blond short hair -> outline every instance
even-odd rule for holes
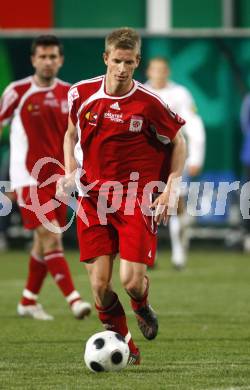
[[[132,50],[136,49],[137,50],[139,55],[140,55],[141,49],[141,39],[138,33],[134,29],[126,27],[118,29],[117,29],[113,31],[108,35],[107,36],[105,40],[105,53],[109,52],[110,48],[112,47],[116,49],[128,49]]]

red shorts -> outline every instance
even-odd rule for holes
[[[30,187],[30,186],[17,189],[16,191],[17,197],[17,202],[19,206],[23,222],[23,226],[27,229],[31,230],[36,228],[41,225],[48,220],[48,221],[57,220],[60,226],[62,227],[66,225],[67,206],[55,199],[56,188],[54,183],[42,188],[35,186]],[[47,204],[50,210],[43,209],[41,206]],[[30,208],[24,207],[26,206],[33,206]]]
[[[80,261],[87,261],[96,257],[103,255],[115,254],[120,253],[120,258],[133,262],[144,263],[151,267],[154,263],[157,243],[156,227],[152,216],[145,216],[142,212],[140,204],[136,202],[134,211],[134,215],[125,215],[124,211],[125,203],[123,198],[121,207],[113,213],[107,214],[107,224],[101,224],[97,211],[97,198],[93,197],[81,197],[79,200],[79,207],[83,207],[84,217],[78,209],[77,218],[77,231],[80,250]],[[87,218],[89,226],[87,225],[85,217]]]

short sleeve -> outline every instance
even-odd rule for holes
[[[68,93],[68,101],[69,115],[72,122],[76,127],[77,119],[77,114],[79,107],[79,101],[80,101],[78,88],[76,86],[72,86],[74,87],[71,87]]]
[[[165,144],[169,143],[175,136],[180,128],[185,124],[185,120],[181,118],[178,114],[171,111],[168,105],[164,104],[160,99],[155,99],[153,104],[150,105],[149,119],[149,123],[151,128],[155,133],[158,140]]]
[[[18,104],[19,100],[19,96],[15,88],[14,88],[11,83],[5,90],[0,100],[0,122],[4,125],[8,123],[10,121],[13,114]]]

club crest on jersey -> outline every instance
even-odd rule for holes
[[[139,116],[132,116],[130,122],[130,124],[129,131],[134,132],[140,132],[142,129],[143,121],[143,117]]]
[[[89,111],[89,113],[88,111],[85,115],[85,117],[89,122],[91,124],[96,124],[97,118],[98,117],[97,113],[93,113]]]

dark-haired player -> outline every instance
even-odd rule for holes
[[[42,186],[51,176],[64,173],[59,164],[63,164],[63,141],[67,125],[68,110],[67,105],[67,95],[70,85],[57,78],[57,74],[63,63],[63,48],[57,37],[49,35],[37,37],[33,42],[31,48],[31,61],[35,71],[33,75],[10,84],[5,90],[0,102],[0,123],[1,127],[7,122],[11,121],[10,148],[10,177],[12,187],[16,192],[24,227],[34,231],[34,240],[30,255],[28,276],[21,300],[18,305],[17,311],[20,316],[27,316],[41,320],[48,320],[53,319],[37,302],[37,298],[47,273],[50,273],[66,299],[76,318],[81,318],[90,313],[90,304],[83,301],[74,286],[68,265],[65,259],[62,242],[62,236],[47,228],[41,221],[39,208],[31,210],[27,208],[32,204],[32,193],[36,193],[40,204],[54,203],[56,182]],[[59,207],[57,203],[46,214],[46,219],[56,227],[64,226],[66,222],[66,207],[63,203]],[[43,158],[54,159],[59,163],[45,163],[37,176],[31,173],[37,162]]]

